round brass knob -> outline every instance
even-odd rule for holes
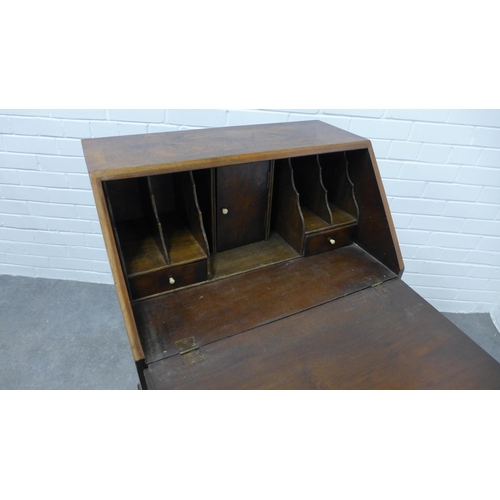
[[[229,211],[228,210],[227,208],[222,208],[222,214],[227,215]]]
[[[330,238],[329,241],[330,244],[334,245],[335,244],[335,240],[332,238]]]
[[[175,279],[172,277],[170,277],[169,280],[169,282],[171,285],[175,284]]]

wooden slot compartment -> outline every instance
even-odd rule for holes
[[[196,170],[192,172],[194,182],[197,196],[198,207],[202,216],[202,225],[204,228],[210,255],[211,254],[215,253],[215,240],[214,236],[215,228],[215,202],[214,198],[215,184],[215,169],[209,168],[211,169],[204,169]]]
[[[332,225],[332,216],[327,197],[327,192],[322,182],[321,169],[317,156],[311,156],[299,157],[291,159],[291,163],[295,185],[299,195],[299,201],[305,224],[305,233],[308,234],[312,232],[320,231]]]
[[[299,186],[300,204],[305,223],[305,230],[303,254],[307,256],[343,247],[352,244],[355,237],[358,215],[358,209],[355,197],[354,186],[349,176],[348,163],[344,153],[335,154],[310,156],[292,160],[293,172],[296,185]]]
[[[328,196],[328,191],[323,182],[322,168],[317,155],[276,160],[274,190],[275,201],[273,207],[273,219],[275,231],[293,247],[299,254],[308,256],[349,245],[353,242],[356,219],[333,203]],[[352,228],[341,231],[337,230],[345,226]]]
[[[327,194],[328,202],[332,216],[332,226],[339,227],[347,225],[356,224],[359,218],[359,208],[356,200],[355,187],[351,179],[349,172],[350,166],[346,152],[340,152],[318,155],[318,162],[322,168],[322,178]]]
[[[156,208],[163,232],[169,259],[170,265],[179,265],[207,258],[209,254],[208,241],[205,233],[203,221],[197,198],[196,187],[191,171],[149,177],[151,192],[156,203]]]
[[[207,263],[209,252],[200,211],[196,200],[196,189],[191,172],[182,172],[149,177],[111,181],[106,182],[106,189],[116,237],[127,281],[129,293],[133,300],[157,294],[206,280],[209,275]]]
[[[105,183],[105,188],[111,221],[126,277],[160,268],[167,264],[165,250],[161,245],[159,229],[156,222],[150,198],[147,177],[109,181]]]
[[[305,228],[305,220],[300,205],[299,194],[296,188],[290,159],[280,159],[275,161],[274,176],[273,199],[271,225],[272,229],[298,253],[302,255],[303,251]]]

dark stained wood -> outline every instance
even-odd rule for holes
[[[179,203],[182,208],[182,213],[188,228],[206,256],[208,256],[210,252],[207,238],[204,226],[202,214],[198,203],[197,192],[192,172],[182,172],[179,176],[179,180],[178,191],[182,194],[179,198]]]
[[[171,213],[162,215],[165,232],[165,237],[169,244],[170,267],[167,263],[161,250],[158,245],[158,240],[153,236],[150,223],[144,219],[125,221],[118,224],[117,234],[120,241],[119,247],[123,256],[124,267],[128,278],[129,289],[132,299],[136,299],[174,289],[207,279],[207,256],[192,234],[186,227],[178,214]],[[204,261],[203,266],[180,268],[175,269],[186,269],[187,275],[185,279],[177,279],[175,287],[168,284],[172,267],[199,261]]]
[[[184,220],[176,213],[161,215],[162,224],[165,234],[171,264],[176,265],[202,259],[207,257],[205,252],[184,222]]]
[[[217,201],[216,210],[217,243],[216,248],[220,252],[259,241],[265,239],[266,233],[266,215],[268,211],[268,185],[269,161],[230,166],[217,169],[216,174],[216,197]]]
[[[129,276],[129,282],[131,294],[131,298],[134,300],[173,290],[196,283],[206,281],[208,277],[207,268],[207,260],[205,259],[196,262],[192,262],[188,264],[165,267],[161,269],[145,273]],[[172,278],[174,283],[169,283]]]
[[[165,260],[167,264],[170,264],[170,259],[168,253],[167,246],[165,240],[163,228],[160,220],[158,206],[157,204],[153,186],[151,181],[151,177],[148,177],[148,185],[152,209],[153,209],[154,221],[154,235],[157,242],[157,245]],[[162,198],[160,192],[160,201]]]
[[[200,346],[285,317],[391,278],[396,276],[354,244],[337,250],[305,258],[299,258],[222,280],[205,283],[195,287],[140,301],[133,304],[137,327],[145,350],[147,363],[172,355],[175,341],[194,336]],[[148,350],[149,338],[162,338],[162,351]]]
[[[112,246],[116,251],[118,255],[118,262],[115,263],[115,265],[120,266],[120,277],[123,277],[128,292],[130,295],[130,290],[128,281],[126,264],[117,228],[117,224],[115,218],[112,205],[111,204],[111,200],[106,183],[101,184],[105,200],[105,205],[108,211],[109,219],[107,224],[111,226],[112,234]]]
[[[151,195],[151,204],[153,208],[156,224],[162,233],[157,246],[162,250],[162,244],[165,245],[166,259],[167,264],[177,264],[191,261],[206,257],[209,252],[207,240],[203,226],[203,222],[197,200],[196,190],[191,171],[172,174],[148,177],[149,188]]]
[[[136,326],[128,290],[128,286],[117,246],[118,244],[112,227],[108,205],[105,193],[104,183],[91,176],[90,179],[101,226],[104,240],[109,259],[112,272],[116,287],[118,299],[122,312],[129,342],[133,356],[135,362],[140,362],[145,357]]]
[[[289,157],[363,147],[369,143],[366,139],[319,121],[302,122],[217,128],[127,136],[89,139],[81,140],[89,172],[102,178],[132,177],[138,175],[150,175],[158,172],[188,170]]]
[[[105,187],[110,213],[112,214],[111,221],[116,233],[116,243],[122,256],[123,266],[128,274],[143,272],[161,267],[169,263],[168,255],[159,218],[154,195],[149,178],[128,179],[106,182]]]
[[[322,176],[325,187],[328,193],[328,197],[331,207],[336,207],[342,212],[348,213],[352,218],[357,219],[359,215],[359,211],[355,197],[354,187],[351,183],[348,168],[348,163],[346,160],[346,151],[327,154],[319,155],[319,161],[322,167]],[[338,223],[333,216],[333,224]]]
[[[215,254],[213,257],[213,279],[219,279],[241,273],[264,267],[284,261],[296,258],[300,255],[282,239],[278,234],[273,232],[268,240],[263,240],[252,244]]]
[[[271,160],[270,163],[268,178],[268,185],[267,189],[268,195],[267,208],[265,228],[265,239],[268,240],[271,236],[272,207],[274,186],[274,174],[275,160]]]
[[[323,230],[329,227],[326,221],[304,206],[301,206],[301,210],[304,221],[305,234]]]
[[[367,148],[355,151],[350,151],[346,154],[349,166],[348,167],[351,179],[354,185],[356,197],[359,208],[359,217],[356,243],[362,247],[397,274],[401,274],[403,267],[399,252],[399,246],[394,244],[394,239],[391,230],[392,223],[380,176]]]
[[[161,175],[148,176],[148,180],[151,192],[155,197],[155,201],[158,213],[162,215],[167,213],[176,212],[177,209],[175,181],[176,175],[172,174],[165,174]]]
[[[395,279],[373,288],[369,288],[287,318],[202,347],[203,362],[190,366],[184,366],[179,355],[150,364],[146,372],[149,387],[156,389],[500,389],[500,365],[476,344],[399,279]]]
[[[174,342],[194,335],[203,347],[254,328],[291,318],[303,311],[394,277],[402,272],[403,266],[395,232],[370,141],[320,122],[306,122],[234,127],[83,140],[83,147],[118,295],[135,361],[142,371],[145,363],[171,356]],[[219,210],[230,201],[229,213],[242,208],[235,221],[224,228]],[[290,162],[309,164],[298,173],[298,186],[294,182]],[[333,250],[325,238],[336,234]],[[245,191],[248,184],[256,189]]]
[[[146,272],[164,267],[167,263],[161,250],[158,245],[158,240],[155,238],[151,229],[151,221],[144,219],[138,219],[136,220],[124,221],[117,224],[117,231],[119,243],[123,257],[124,265],[127,274],[130,275]]]
[[[350,224],[357,224],[357,219],[348,213],[342,210],[336,206],[330,203],[330,209],[332,214],[333,226],[335,227],[339,227]]]
[[[305,248],[304,255],[312,255],[327,251],[331,251],[351,244],[354,239],[355,225],[345,226],[340,228],[330,229],[317,233],[306,235],[305,244]]]
[[[214,194],[213,180],[214,174],[213,169],[205,169],[192,172],[198,202],[198,206],[202,215],[203,225],[209,248],[209,253],[214,253],[213,240],[213,231],[215,230],[213,221],[215,220]]]
[[[299,201],[299,194],[295,188],[290,160],[279,160],[275,162],[275,173],[272,216],[272,226],[277,233],[293,248],[302,255],[303,249],[305,227],[304,218],[301,211]]]
[[[300,203],[301,207],[305,207],[323,220],[327,225],[331,225],[332,221],[332,217],[327,200],[327,193],[322,181],[321,174],[321,169],[316,155],[291,159],[295,185],[300,197]],[[309,229],[306,221],[306,231]]]
[[[144,203],[147,178],[134,178],[132,179],[124,179],[105,183],[107,200],[112,207],[114,220],[117,224],[122,221],[144,219],[146,215],[144,208]]]

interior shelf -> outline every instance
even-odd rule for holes
[[[349,177],[347,156],[339,154],[308,156],[228,166],[218,170],[206,169],[106,182],[108,206],[130,295],[133,300],[168,292],[206,280],[216,280],[276,264],[302,256],[307,256],[351,244],[358,217],[353,185]]]
[[[218,253],[213,256],[213,262],[214,270],[213,279],[220,279],[282,262],[299,257],[299,254],[283,239],[277,233],[273,232],[268,240],[264,240],[237,248]]]

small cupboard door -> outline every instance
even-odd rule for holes
[[[220,252],[266,239],[266,223],[269,199],[268,191],[268,182],[270,165],[269,161],[257,162],[217,168],[216,171],[216,227],[217,251]]]

